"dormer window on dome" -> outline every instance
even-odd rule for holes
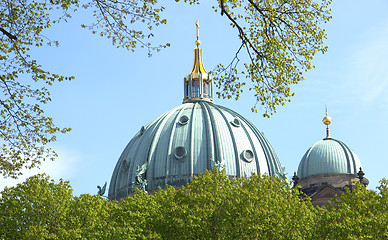
[[[197,39],[195,43],[198,46],[194,50],[194,62],[193,67],[191,71],[184,79],[184,98],[183,102],[189,102],[203,100],[213,102],[212,97],[212,86],[209,74],[205,71],[202,60],[202,49],[198,47],[200,46],[199,35],[199,26],[198,19],[196,23],[197,31]]]

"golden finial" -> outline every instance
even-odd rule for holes
[[[199,48],[200,43],[199,38],[199,22],[200,21],[196,20],[195,25],[196,25],[197,35],[197,39],[195,43],[197,46],[194,50],[194,62],[193,67],[191,71],[192,76],[194,80],[198,80],[199,76],[199,73],[202,73],[202,78],[206,80],[208,80],[208,75],[205,70],[202,61],[202,50],[203,49]]]
[[[197,39],[195,43],[198,47],[201,43],[199,39],[199,31],[200,25],[199,27],[199,22],[197,19],[195,25],[196,25],[196,29]]]
[[[326,116],[323,118],[322,122],[327,126],[326,131],[327,135],[326,138],[330,138],[330,132],[329,125],[331,124],[332,120],[330,116],[328,116],[327,107],[326,108]]]
[[[329,113],[326,112],[326,116],[325,116],[322,121],[326,126],[327,124],[327,126],[331,124],[332,120],[330,116],[327,115]]]

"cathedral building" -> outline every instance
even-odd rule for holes
[[[196,47],[194,51],[194,62],[191,72],[183,79],[184,91],[183,103],[163,114],[147,125],[140,127],[140,131],[136,134],[126,147],[118,160],[111,179],[109,190],[109,199],[120,199],[132,193],[135,186],[145,191],[152,191],[167,184],[177,187],[184,185],[192,179],[195,175],[216,168],[220,170],[225,169],[225,173],[230,177],[248,177],[255,173],[274,175],[284,178],[286,174],[273,148],[261,132],[248,120],[243,116],[232,110],[214,103],[212,92],[212,83],[209,75],[205,70],[202,59],[202,51],[197,31]]]
[[[197,34],[196,47],[194,51],[194,63],[191,71],[183,80],[183,103],[173,108],[146,125],[139,127],[139,131],[126,146],[119,159],[114,169],[110,183],[108,198],[115,201],[133,193],[135,187],[145,191],[152,192],[167,184],[176,187],[184,185],[196,175],[214,169],[225,170],[225,174],[231,178],[240,177],[248,178],[253,174],[267,174],[286,179],[286,173],[270,143],[256,126],[243,116],[228,108],[214,103],[210,76],[204,69],[197,25]],[[352,183],[357,177],[356,172],[361,166],[360,160],[345,144],[330,137],[328,129],[327,137],[310,148],[300,162],[298,173],[293,179],[295,183],[301,186],[303,191],[312,197],[313,201],[326,201],[326,199],[344,191],[344,187],[353,187]]]

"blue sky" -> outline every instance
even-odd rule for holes
[[[109,181],[117,160],[126,145],[140,128],[171,108],[181,104],[183,96],[183,77],[191,71],[195,36],[195,20],[200,19],[200,31],[205,69],[210,72],[218,63],[228,63],[239,45],[236,29],[230,29],[227,19],[212,11],[209,1],[204,1],[198,6],[190,6],[172,1],[166,5],[165,15],[169,23],[157,29],[155,34],[159,42],[171,42],[171,47],[155,54],[149,59],[145,50],[139,49],[134,53],[112,46],[110,40],[94,35],[79,26],[90,21],[85,13],[79,12],[67,23],[55,26],[45,33],[51,38],[60,41],[60,47],[43,47],[33,51],[35,56],[48,70],[65,75],[75,75],[75,80],[59,83],[51,88],[53,101],[45,107],[47,114],[52,116],[58,126],[74,128],[70,133],[58,136],[58,141],[51,145],[60,155],[56,162],[45,162],[39,172],[45,172],[56,179],[61,178],[70,180],[76,194],[88,193],[96,194],[97,186]],[[376,187],[380,179],[387,177],[388,163],[386,150],[388,129],[386,122],[388,118],[388,58],[388,17],[386,13],[388,2],[384,0],[371,1],[367,4],[360,0],[343,0],[332,3],[333,18],[327,25],[329,51],[325,54],[317,55],[313,62],[316,67],[305,75],[306,81],[292,87],[296,95],[286,106],[280,108],[270,120],[249,110],[256,103],[248,91],[239,101],[215,99],[216,103],[231,108],[251,120],[265,135],[272,145],[290,177],[297,170],[300,159],[310,146],[325,137],[325,127],[321,121],[324,116],[326,104],[333,121],[331,127],[331,136],[346,143],[359,157],[372,189]],[[0,179],[0,189],[15,184],[16,180]],[[35,170],[25,172],[25,177],[39,171]]]

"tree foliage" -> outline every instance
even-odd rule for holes
[[[327,203],[325,208],[320,209],[315,229],[315,236],[319,239],[388,239],[388,183],[386,179],[380,180],[379,192],[367,190],[362,184],[357,183],[357,188],[352,191],[348,191],[338,197]]]
[[[61,180],[56,183],[48,177],[44,175],[36,175],[26,180],[23,184],[19,184],[15,187],[5,189],[1,192],[0,205],[0,211],[1,215],[0,220],[0,239],[115,239],[110,237],[113,233],[113,229],[108,220],[111,213],[118,206],[115,202],[111,202],[106,199],[99,196],[93,196],[85,194],[78,197],[72,195],[72,189],[68,182]]]
[[[22,167],[30,168],[38,166],[46,159],[54,159],[56,153],[44,145],[55,140],[58,133],[65,133],[71,128],[60,128],[54,125],[52,118],[45,115],[42,106],[51,100],[49,87],[56,82],[73,79],[73,76],[63,76],[59,74],[49,72],[37,62],[35,57],[30,55],[32,49],[46,45],[58,46],[58,41],[53,40],[44,35],[44,30],[60,22],[68,20],[75,11],[83,8],[92,10],[95,21],[81,25],[93,32],[112,39],[113,45],[132,50],[139,46],[147,48],[149,53],[160,50],[168,45],[152,46],[147,40],[153,36],[152,31],[153,27],[167,22],[159,17],[159,13],[164,9],[155,7],[157,1],[116,1],[94,0],[81,4],[79,0],[55,0],[45,1],[23,0],[0,0],[0,87],[1,91],[0,100],[0,175],[14,177],[20,176]],[[140,29],[130,28],[135,25]]]
[[[66,219],[72,203],[74,199],[69,183],[61,180],[59,183],[55,183],[46,176],[41,175],[37,175],[30,178],[23,183],[15,187],[6,189],[1,192],[0,205],[1,220],[0,221],[0,239],[38,239],[61,238],[65,238],[67,234],[65,229],[68,227]]]
[[[157,0],[91,0],[82,2],[78,0],[0,0],[0,86],[1,90],[0,101],[0,135],[1,139],[0,162],[0,173],[5,176],[17,177],[22,167],[30,168],[37,166],[45,159],[54,158],[57,154],[44,146],[55,139],[58,133],[65,133],[71,129],[56,127],[51,117],[45,115],[42,105],[51,100],[49,86],[57,82],[73,79],[73,76],[66,76],[48,71],[36,61],[36,57],[30,55],[31,49],[39,47],[45,44],[58,46],[58,42],[45,35],[44,30],[60,22],[66,21],[77,12],[85,12],[92,16],[82,26],[93,33],[112,39],[112,45],[133,51],[138,47],[146,48],[149,55],[156,51],[169,46],[169,43],[152,44],[151,40],[154,36],[154,28],[168,22],[162,15],[164,8]],[[230,64],[217,66],[214,72],[214,82],[221,90],[218,95],[224,98],[239,98],[247,81],[251,82],[249,90],[253,91],[256,103],[252,110],[257,111],[257,103],[263,107],[265,116],[269,116],[276,112],[276,106],[285,104],[293,94],[289,86],[303,80],[303,71],[312,68],[311,60],[317,52],[324,52],[328,49],[323,43],[326,35],[320,24],[331,19],[329,7],[331,0],[284,1],[266,0],[219,0],[214,2],[214,9],[223,15],[233,28],[237,29],[241,44]],[[247,54],[249,60],[240,67],[239,63],[243,49]],[[200,0],[182,0],[189,4],[198,4]]]
[[[217,93],[220,97],[238,99],[243,91],[243,86],[246,85],[245,79],[252,81],[248,89],[253,92],[256,102],[251,111],[258,112],[257,103],[265,109],[263,116],[268,117],[274,113],[278,105],[285,105],[294,94],[291,90],[291,85],[304,80],[303,72],[313,68],[311,61],[317,52],[325,53],[329,47],[324,45],[324,40],[327,36],[324,29],[320,27],[321,23],[325,23],[331,19],[329,6],[332,0],[313,1],[315,0],[301,1],[253,0],[219,0],[219,6],[213,7],[230,21],[230,25],[237,30],[241,43],[232,61],[226,66],[219,64],[214,72],[216,85],[223,90]],[[249,60],[243,64],[244,67],[239,66],[241,51],[246,51]],[[246,78],[240,80],[240,75]]]
[[[170,46],[170,44],[168,43],[156,45],[152,45],[149,39],[154,37],[152,30],[161,24],[166,24],[168,20],[161,18],[160,13],[164,11],[164,7],[158,5],[156,0],[128,0],[124,1],[110,0],[94,0],[82,5],[82,7],[93,11],[93,17],[95,18],[95,22],[88,24],[82,24],[82,27],[91,30],[93,34],[98,34],[112,39],[112,44],[118,47],[121,47],[131,51],[135,51],[136,47],[147,48],[149,57],[151,56],[153,51],[160,51],[160,49]]]
[[[0,30],[4,34],[0,34],[0,134],[1,147],[0,152],[0,175],[15,177],[20,174],[20,169],[24,167],[33,168],[46,158],[53,158],[56,154],[49,149],[45,149],[44,145],[55,140],[58,132],[66,133],[70,128],[60,128],[55,126],[51,117],[46,116],[41,106],[51,100],[49,91],[47,87],[58,81],[73,79],[45,70],[30,54],[31,48],[42,46],[44,42],[54,43],[41,35],[44,29],[49,28],[51,24],[69,17],[66,13],[69,6],[75,2],[68,1],[53,1],[49,2],[43,1],[39,2],[24,0],[13,1],[9,0],[0,0]],[[55,21],[51,20],[50,12],[58,8],[65,13]]]
[[[152,195],[140,191],[117,202],[95,195],[84,194],[80,196],[73,196],[71,187],[68,182],[61,180],[56,183],[45,175],[37,175],[14,187],[4,189],[0,196],[0,239],[386,239],[388,235],[388,182],[383,178],[378,192],[367,190],[360,184],[353,192],[348,191],[322,208],[312,206],[309,198],[300,198],[300,191],[290,187],[287,182],[276,177],[255,175],[248,179],[230,179],[216,169],[214,173],[208,171],[195,178],[184,187],[178,189],[168,186]]]
[[[300,193],[297,189],[292,189],[286,181],[276,177],[255,175],[248,179],[240,178],[231,180],[222,172],[215,170],[214,174],[209,171],[196,177],[185,187],[176,190],[170,187],[155,194],[156,201],[160,204],[158,213],[152,225],[156,232],[160,233],[163,239],[301,239],[309,235],[313,217],[313,208],[308,198],[302,199],[298,198]],[[303,221],[303,225],[298,221]]]

